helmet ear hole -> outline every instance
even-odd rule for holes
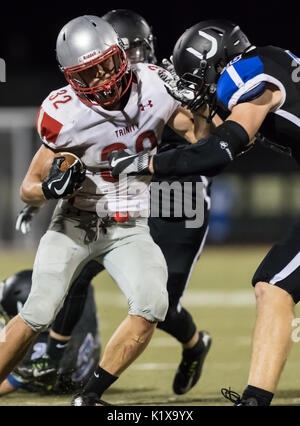
[[[215,68],[215,71],[219,74],[220,74],[226,65],[225,61],[222,59],[220,59],[216,64],[214,68]]]

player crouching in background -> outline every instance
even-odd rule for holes
[[[45,355],[49,336],[49,330],[40,333],[30,347],[22,361],[0,385],[0,397],[12,392],[22,389],[31,392],[50,392],[58,394],[72,393],[82,388],[88,379],[91,372],[97,365],[100,353],[99,331],[92,285],[86,285],[87,295],[83,297],[84,305],[81,315],[72,333],[61,358],[54,367],[53,362],[49,362],[47,374],[39,374],[39,370],[32,369],[32,363]],[[11,276],[0,283],[0,329],[4,328],[7,322],[18,313],[26,301],[30,292],[31,286],[32,270],[23,270]],[[74,301],[73,290],[80,281],[80,276],[74,283],[67,297],[61,312],[67,310]],[[78,303],[78,290],[76,299]]]

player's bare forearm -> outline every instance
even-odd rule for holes
[[[42,145],[33,158],[28,170],[22,183],[20,190],[20,196],[23,202],[32,206],[37,207],[41,207],[45,202],[45,197],[42,188],[42,177],[44,169],[46,164],[51,164],[55,154],[51,150]]]
[[[34,179],[25,178],[21,186],[20,191],[20,196],[23,202],[32,206],[36,207],[40,207],[44,204],[46,200],[42,189],[41,182],[38,178]]]
[[[247,132],[249,136],[250,141],[256,140],[255,137],[266,117],[268,113],[278,106],[281,101],[282,96],[280,90],[272,85],[267,85],[267,88],[262,95],[258,98],[250,102],[241,103],[234,106],[231,113],[226,120],[234,121],[242,126]]]

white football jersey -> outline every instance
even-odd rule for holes
[[[114,212],[139,212],[148,210],[149,204],[149,185],[151,178],[147,176],[133,176],[129,177],[121,176],[119,180],[113,179],[107,167],[107,157],[111,151],[119,149],[127,149],[133,154],[145,150],[155,151],[156,147],[161,141],[161,137],[164,126],[179,105],[167,92],[157,73],[158,67],[154,65],[140,63],[133,66],[133,79],[130,96],[124,110],[110,111],[99,106],[88,105],[80,100],[69,85],[50,93],[40,108],[37,119],[37,129],[43,143],[48,147],[56,152],[63,151],[74,153],[80,158],[87,168],[86,176],[82,189],[74,198],[74,206],[82,210],[97,211],[99,215],[110,214]]]

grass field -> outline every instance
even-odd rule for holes
[[[247,381],[251,344],[251,338],[255,316],[254,296],[250,282],[253,273],[269,247],[207,247],[196,265],[182,304],[189,309],[200,329],[206,329],[212,334],[213,342],[201,379],[195,388],[185,395],[177,396],[172,393],[171,385],[181,354],[180,344],[164,332],[157,330],[149,346],[139,359],[124,373],[112,388],[105,393],[105,399],[113,404],[143,406],[150,405],[189,406],[193,405],[202,406],[231,405],[222,398],[220,388],[229,386],[238,392],[242,391]],[[127,313],[126,302],[123,295],[105,271],[93,281],[99,314],[102,345],[105,345],[114,330]],[[300,344],[294,344],[291,355],[283,373],[273,405],[300,405]],[[69,405],[70,396],[42,396],[21,391],[0,399],[0,406],[11,405]],[[0,280],[20,269],[31,268],[33,261],[33,253],[6,252],[0,255]],[[295,316],[300,317],[300,312],[297,307]]]

